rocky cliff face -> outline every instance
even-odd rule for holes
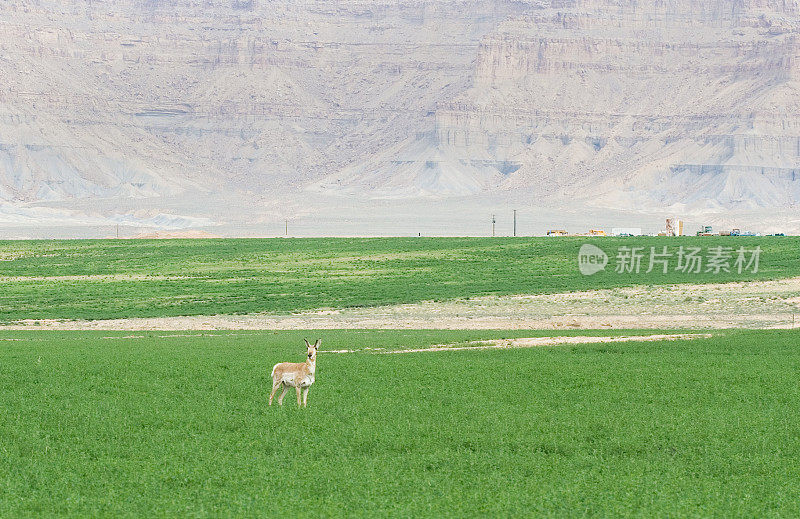
[[[266,2],[262,0],[91,0],[20,0],[0,3],[0,198],[18,217],[35,222],[38,208],[95,209],[95,218],[130,222],[134,209],[148,208],[141,220],[171,221],[197,224],[195,217],[247,219],[260,210],[262,218],[282,219],[286,210],[266,207],[282,192],[302,197],[347,195],[378,199],[478,197],[522,196],[532,204],[679,211],[793,211],[800,198],[800,5],[797,0],[412,0],[315,0]],[[224,193],[232,205],[211,215],[205,201]]]
[[[767,1],[674,1],[608,1],[540,2],[529,5],[524,15],[505,21],[482,39],[477,50],[473,85],[463,94],[437,104],[435,132],[417,141],[426,143],[425,162],[437,157],[439,179],[455,164],[483,181],[467,184],[473,189],[523,190],[557,204],[572,198],[607,207],[668,208],[679,210],[790,208],[800,197],[800,96],[798,92],[798,3]],[[402,154],[386,157],[382,168],[365,164],[338,181],[363,189],[376,179],[391,190],[396,179],[408,176],[408,192],[415,193],[426,176],[414,170]]]
[[[317,178],[394,144],[431,122],[436,102],[467,89],[478,38],[514,11],[513,6],[487,1],[408,2],[378,1],[303,1],[299,2],[231,1],[30,1],[0,3],[0,182],[0,199],[10,202],[58,201],[79,198],[140,198],[192,196],[193,192],[238,191],[257,195]]]

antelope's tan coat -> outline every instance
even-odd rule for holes
[[[316,355],[322,340],[318,339],[313,346],[306,339],[305,342],[307,349],[307,357],[305,362],[301,363],[279,363],[274,366],[272,370],[272,377],[273,381],[272,390],[269,399],[269,405],[272,405],[273,398],[279,388],[284,387],[278,399],[278,405],[282,405],[283,400],[289,387],[296,388],[298,406],[303,407],[307,406],[307,399],[309,388],[315,382],[316,362]]]

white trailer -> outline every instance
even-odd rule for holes
[[[612,236],[640,236],[643,234],[641,228],[612,228]]]

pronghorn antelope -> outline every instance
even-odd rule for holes
[[[316,367],[316,355],[322,340],[318,338],[313,346],[308,341],[304,339],[307,349],[307,357],[305,362],[301,363],[279,363],[274,366],[272,372],[273,385],[269,400],[269,405],[272,405],[273,398],[279,387],[283,386],[283,390],[278,399],[278,404],[281,405],[285,395],[290,386],[296,388],[298,405],[300,407],[307,405],[307,397],[310,386],[314,383]],[[303,394],[301,404],[301,389]]]

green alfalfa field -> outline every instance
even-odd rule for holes
[[[559,346],[523,349],[429,352],[386,355],[365,348],[402,349],[491,338],[545,335],[535,331],[360,331],[118,332],[1,331],[0,342],[0,516],[396,516],[593,515],[798,516],[798,499],[798,333],[789,331],[713,331],[713,338],[677,341]],[[576,259],[583,239],[328,239],[0,242],[0,322],[28,319],[88,319],[296,311],[462,298],[492,294],[549,293],[609,287],[785,278],[800,275],[800,241],[796,238],[706,238],[591,240],[612,255],[618,247],[762,247],[760,272],[683,274],[679,272],[580,275]],[[322,351],[308,409],[296,409],[290,393],[282,409],[266,407],[273,363],[304,359],[303,337],[323,337],[323,348],[364,350],[343,355]],[[587,331],[552,333],[600,335],[625,332]]]
[[[287,313],[312,309],[386,305],[491,295],[537,294],[629,286],[773,279],[800,276],[800,237],[632,237],[628,238],[441,238],[132,240],[0,241],[0,322],[27,319],[95,319],[253,313]],[[733,253],[740,248],[762,248],[758,272],[738,272],[730,261],[730,272],[709,272],[704,264],[699,273],[676,271],[679,247],[698,247],[706,257],[712,248],[725,247]],[[577,262],[579,249],[584,242],[600,246],[612,259],[607,269],[592,276],[581,276]],[[613,262],[620,247],[640,247],[646,255],[639,272],[616,273]],[[665,246],[673,256],[666,275],[658,267],[648,273],[647,257],[652,249],[661,252]]]
[[[334,517],[639,516],[797,517],[800,513],[800,334],[796,331],[715,331],[712,338],[655,342],[544,346],[539,348],[383,354],[365,348],[396,349],[489,338],[546,335],[535,331],[363,331],[203,332],[1,332],[0,383],[0,517],[93,516],[107,517],[244,516]],[[357,353],[319,353],[317,378],[306,409],[298,409],[290,393],[281,408],[267,406],[270,367],[277,361],[301,361],[306,351],[301,338],[323,337],[323,349],[356,349]]]

